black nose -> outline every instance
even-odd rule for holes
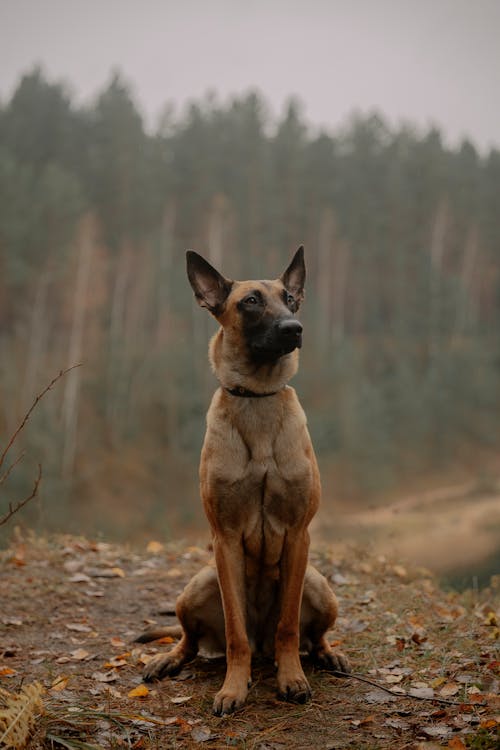
[[[280,334],[284,336],[290,340],[296,340],[300,339],[302,332],[303,328],[301,324],[298,320],[292,319],[286,319],[279,322],[277,327]]]

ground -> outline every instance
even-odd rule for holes
[[[489,589],[461,594],[442,591],[427,570],[410,568],[359,548],[313,549],[312,560],[329,579],[340,599],[340,619],[330,639],[348,653],[358,678],[341,679],[304,663],[314,696],[306,706],[278,701],[273,664],[257,661],[253,671],[253,683],[246,706],[231,717],[212,717],[210,704],[224,677],[224,661],[194,660],[175,678],[145,687],[140,679],[142,666],[152,654],[170,647],[168,643],[136,644],[133,639],[147,624],[176,622],[172,614],[174,599],[188,579],[211,557],[207,546],[162,545],[154,540],[141,550],[71,537],[45,539],[18,532],[7,550],[0,553],[0,747],[58,748],[223,748],[230,747],[265,750],[312,748],[376,748],[401,749],[470,748],[489,750],[499,748],[500,614],[500,580],[494,579]],[[43,694],[30,686],[43,685]]]

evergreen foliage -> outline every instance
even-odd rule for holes
[[[77,351],[83,360],[77,387],[66,391],[60,404],[44,404],[29,430],[28,453],[45,466],[44,513],[50,525],[115,525],[118,507],[124,524],[147,530],[173,516],[187,523],[197,512],[196,468],[206,406],[215,384],[206,364],[206,346],[213,324],[195,308],[185,276],[184,250],[192,246],[233,278],[276,276],[298,244],[306,245],[308,274],[303,365],[297,382],[321,461],[338,480],[325,486],[327,496],[368,498],[404,484],[418,475],[446,471],[459,463],[478,470],[500,443],[500,151],[480,155],[467,140],[455,149],[445,147],[437,130],[419,134],[408,126],[392,129],[377,115],[355,115],[338,133],[314,132],[307,124],[298,102],[291,99],[281,119],[273,121],[261,96],[255,91],[222,103],[211,94],[176,116],[170,110],[157,132],[147,132],[127,83],[116,73],[91,107],[76,107],[68,91],[36,70],[26,74],[0,112],[0,429],[2,443],[39,386]]]

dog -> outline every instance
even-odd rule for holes
[[[226,653],[227,669],[223,686],[216,695],[212,708],[216,715],[229,714],[244,704],[251,682],[251,659],[254,652],[275,658],[279,697],[304,704],[312,695],[301,665],[299,651],[307,651],[318,666],[340,673],[349,672],[349,662],[342,653],[334,651],[324,636],[337,619],[337,601],[325,578],[308,563],[309,524],[319,506],[321,490],[319,472],[304,414],[294,389],[287,384],[297,370],[303,328],[296,316],[304,296],[305,268],[303,246],[299,248],[284,273],[274,281],[232,281],[223,276],[195,251],[187,251],[187,274],[197,302],[215,317],[220,326],[209,345],[209,360],[220,384],[207,413],[207,426],[200,464],[200,493],[212,533],[215,566],[208,565],[192,578],[177,600],[176,613],[181,626],[179,642],[170,652],[153,657],[145,667],[143,678],[150,681],[174,674],[199,653],[211,654]],[[139,639],[144,642],[175,631],[176,627],[148,631]]]

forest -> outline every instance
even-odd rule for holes
[[[436,128],[420,131],[410,124],[391,126],[377,113],[355,114],[333,132],[311,126],[295,98],[278,117],[257,91],[222,101],[212,93],[179,112],[167,103],[157,128],[146,127],[130,86],[119,73],[113,74],[93,103],[78,104],[70,88],[35,69],[23,76],[8,101],[0,103],[0,453],[36,396],[60,370],[77,363],[38,404],[15,449],[26,454],[1,487],[0,508],[30,491],[38,462],[44,467],[39,497],[22,512],[27,522],[45,528],[129,538],[154,533],[167,537],[203,523],[196,481],[206,408],[217,384],[207,364],[207,344],[216,324],[195,304],[185,274],[185,250],[193,247],[230,278],[275,278],[299,245],[304,243],[308,276],[303,312],[304,338],[300,371],[294,382],[304,406],[322,470],[326,511],[337,504],[367,506],[439,478],[473,476],[486,483],[498,467],[500,394],[500,150],[480,153],[470,141],[448,146]]]

